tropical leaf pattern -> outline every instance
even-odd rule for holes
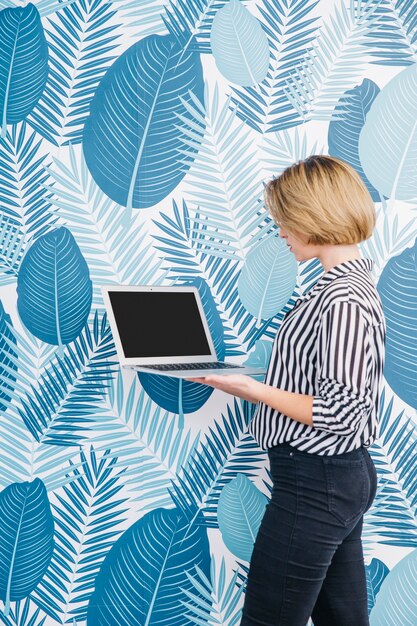
[[[58,2],[57,6],[64,9],[52,15],[46,22],[46,29],[50,58],[50,71],[43,94],[28,119],[31,126],[50,142],[56,145],[81,143],[84,124],[88,116],[90,104],[99,82],[114,59],[120,35],[117,24],[113,21],[115,14],[112,3],[106,0],[71,0],[67,3]]]
[[[415,595],[417,532],[416,257],[417,4],[408,0],[36,0],[0,0],[0,624],[7,626],[72,626],[181,624],[239,626],[254,539],[273,487],[266,454],[247,431],[256,406],[187,380],[141,374],[119,367],[101,293],[101,285],[193,285],[199,290],[218,356],[266,368],[283,317],[323,274],[318,258],[297,263],[284,244],[264,203],[264,183],[295,162],[314,154],[331,154],[354,166],[375,201],[377,221],[372,237],[360,244],[361,254],[375,259],[375,277],[387,320],[386,368],[379,411],[379,433],[370,451],[378,473],[377,495],[364,520],[363,537],[371,626],[411,626],[417,619]]]
[[[71,463],[75,478],[71,483],[56,492],[57,502],[54,506],[54,515],[59,531],[56,535],[57,548],[52,558],[51,567],[32,595],[33,600],[51,617],[61,624],[73,619],[85,620],[88,602],[94,587],[96,574],[110,548],[111,542],[120,535],[120,525],[124,520],[126,498],[120,497],[124,469],[117,469],[117,457],[109,458],[106,451],[98,456],[92,447],[88,453],[81,452],[79,467]],[[57,588],[54,584],[57,579],[61,579],[64,585]]]
[[[417,62],[417,24],[416,20],[417,12],[417,5],[407,0],[382,0],[376,8],[377,19],[367,36],[371,40],[365,44],[368,48],[369,53],[374,57],[373,63],[385,66],[404,66]]]
[[[236,105],[236,115],[249,126],[260,133],[267,133],[294,127],[302,122],[300,116],[285,93],[286,84],[292,73],[304,58],[305,52],[312,47],[317,31],[317,17],[309,15],[317,4],[316,0],[288,0],[284,2],[277,0],[263,0],[259,5],[259,10],[262,16],[262,24],[268,39],[270,54],[270,63],[268,73],[259,84],[259,87],[247,87],[243,90],[231,85],[233,91],[231,100]]]
[[[11,398],[8,392],[13,391],[16,378],[13,371],[16,371],[18,366],[16,360],[17,355],[13,344],[16,344],[16,340],[12,330],[12,324],[11,319],[4,309],[3,305],[0,300],[0,381],[0,411],[4,410],[6,407],[2,402],[3,397],[7,403]]]

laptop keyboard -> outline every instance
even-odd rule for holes
[[[148,369],[159,370],[165,371],[166,370],[189,370],[212,369],[237,368],[243,367],[239,365],[222,362],[209,362],[197,363],[192,363],[168,364],[147,365],[140,366]]]

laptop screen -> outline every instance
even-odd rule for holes
[[[109,291],[109,296],[125,358],[167,357],[172,356],[212,356],[194,293],[190,292],[124,291]]]

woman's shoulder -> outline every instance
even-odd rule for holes
[[[381,300],[373,280],[362,279],[358,280],[352,273],[349,273],[331,282],[323,291],[320,298],[321,312],[322,315],[326,314],[331,308],[342,303],[347,303],[354,307],[358,307],[366,323],[373,326],[378,325],[384,322],[384,315]]]

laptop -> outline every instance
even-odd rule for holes
[[[122,366],[149,373],[182,378],[206,376],[210,374],[228,374],[235,373],[251,375],[265,375],[265,369],[218,361],[199,293],[197,287],[187,286],[125,286],[103,285],[101,289],[118,357]]]

